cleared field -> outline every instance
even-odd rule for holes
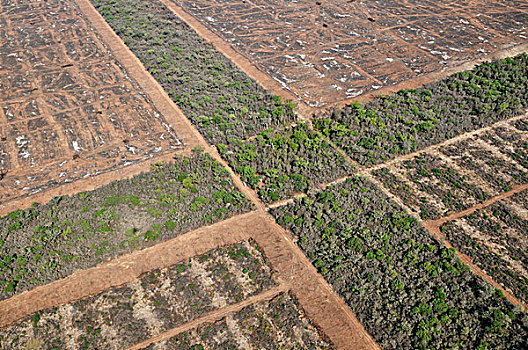
[[[528,304],[528,239],[526,235],[528,228],[528,192],[526,190],[462,218],[447,222],[440,229],[451,244],[465,254],[471,257],[475,263],[495,279],[502,284],[521,300]]]
[[[148,347],[149,350],[203,349],[238,349],[242,348],[255,349],[333,349],[332,345],[324,338],[305,316],[294,296],[284,293],[268,301],[263,301],[249,306],[238,312],[230,314],[223,319],[215,323],[207,324],[179,335],[170,339]]]
[[[92,175],[122,167],[184,147],[177,133],[151,103],[134,80],[129,77],[117,58],[110,53],[101,40],[71,1],[3,1],[0,6],[3,20],[0,30],[0,203],[24,196]]]
[[[43,284],[68,276],[77,270],[91,267],[98,263],[134,250],[153,245],[197,228],[249,210],[252,205],[234,186],[226,169],[205,153],[187,157],[179,157],[171,164],[154,164],[151,171],[129,179],[118,181],[90,192],[84,192],[68,197],[59,197],[49,203],[23,211],[15,211],[0,219],[0,255],[0,299],[4,299]]]
[[[475,275],[457,258],[454,249],[445,248],[415,220],[390,201],[379,189],[363,178],[354,178],[313,195],[297,200],[292,204],[271,210],[279,223],[293,232],[298,244],[322,275],[345,300],[371,335],[382,348],[512,348],[521,349],[527,346],[528,332],[528,322],[527,315],[512,305],[496,290]]]
[[[241,301],[277,285],[271,278],[271,272],[258,248],[247,241],[234,245],[215,249],[206,253],[165,269],[152,271],[140,276],[137,281],[102,292],[95,296],[33,314],[17,324],[0,330],[0,346],[11,349],[26,349],[32,344],[38,343],[42,349],[99,349],[109,346],[122,349],[140,342],[195,319],[206,313]]]
[[[427,151],[408,160],[397,161],[373,172],[388,190],[402,199],[404,203],[424,219],[437,219],[469,208],[488,199],[509,191],[518,186],[528,184],[528,170],[526,161],[528,154],[528,132],[514,127],[525,123],[526,117],[460,140],[443,145],[432,151]]]
[[[268,0],[243,1],[168,0],[180,6],[256,65],[303,101],[313,106],[319,106],[356,97],[361,94],[462,64],[503,49],[508,49],[527,41],[528,10],[523,2],[473,0],[442,3],[431,1],[399,0],[356,1]]]
[[[229,161],[230,165],[248,185],[257,190],[260,197],[264,202],[270,202],[291,197],[297,193],[304,193],[322,183],[327,183],[347,174],[354,170],[354,166],[345,160],[320,133],[309,129],[307,125],[301,123],[290,128],[279,131],[268,130],[261,133],[255,138],[246,142],[234,139],[228,139],[229,145],[218,145],[219,153]]]
[[[213,144],[224,143],[230,137],[245,139],[263,130],[290,122],[296,118],[292,110],[294,105],[290,103],[284,104],[281,99],[268,93],[217,50],[212,44],[208,43],[160,2],[156,0],[143,1],[105,0],[92,0],[93,4],[115,31],[138,57],[144,65],[209,142]]]

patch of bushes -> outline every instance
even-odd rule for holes
[[[58,197],[46,204],[23,211],[17,210],[0,219],[0,300],[13,295],[67,276],[76,270],[90,267],[98,263],[128,252],[164,241],[201,226],[222,220],[234,215],[248,211],[253,206],[235,187],[226,169],[207,154],[196,152],[190,157],[178,157],[170,164],[153,163],[151,171],[129,179],[118,181],[89,192],[84,192],[68,197]]]
[[[414,219],[393,203],[371,183],[359,176],[304,198],[286,206],[272,209],[272,213],[280,224],[292,232],[298,244],[319,271],[348,304],[368,331],[382,348],[428,349],[449,348],[525,348],[528,344],[528,317],[506,300],[501,293],[470,272],[468,268],[458,259],[454,249],[447,249],[435,239]]]

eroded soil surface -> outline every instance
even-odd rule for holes
[[[352,98],[364,93],[412,79],[427,73],[439,71],[483,56],[527,42],[526,24],[528,20],[528,9],[524,1],[451,1],[447,3],[408,0],[330,1],[301,0],[297,1],[242,0],[238,1],[170,0],[195,17],[303,101],[313,106],[319,106]]]
[[[71,1],[21,1],[10,0],[1,2],[0,44],[0,203],[65,183],[127,165],[184,147],[175,132],[150,102],[143,92],[111,53]]]
[[[246,307],[240,311],[229,314],[223,319],[215,323],[205,324],[200,327],[184,333],[165,341],[149,346],[148,350],[206,349],[333,349],[332,345],[318,331],[306,317],[294,296],[287,293],[283,293],[268,301],[262,301]]]
[[[0,331],[0,344],[11,349],[27,349],[28,342],[41,342],[41,349],[63,349],[102,348],[109,345],[115,349],[122,349],[194,319],[205,313],[240,301],[273,287],[276,283],[271,279],[271,272],[258,248],[249,242],[243,242],[238,244],[215,249],[206,253],[170,267],[145,273],[137,281],[99,293],[95,296],[33,314],[17,324]]]

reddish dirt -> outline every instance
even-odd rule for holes
[[[208,146],[201,134],[194,127],[179,108],[172,100],[151,74],[147,71],[141,62],[130,50],[123,42],[94,7],[89,0],[71,0],[76,3],[83,15],[97,31],[99,35],[115,56],[119,58],[129,75],[134,78],[156,107],[168,122],[177,132],[178,137],[187,147],[192,148],[197,146],[206,147]]]
[[[79,271],[63,279],[36,288],[30,291],[0,302],[0,328],[8,325],[31,313],[71,302],[85,297],[94,295],[109,288],[122,285],[133,281],[142,274],[149,271],[170,266],[194,256],[202,254],[216,247],[236,243],[248,239],[248,228],[256,215],[252,212],[209,226],[193,231],[152,247],[129,254],[87,270]]]
[[[264,86],[287,98],[298,97],[307,104],[299,106],[299,112],[306,118],[311,110],[307,105],[318,106],[349,99],[347,92],[387,91],[397,84],[422,84],[449,71],[474,64],[477,47],[485,47],[490,54],[499,51],[508,41],[511,50],[525,50],[527,46],[515,46],[523,30],[519,29],[517,17],[525,18],[528,8],[513,9],[503,5],[474,0],[464,4],[469,8],[461,12],[456,0],[444,6],[427,2],[416,9],[406,0],[392,1],[390,6],[366,7],[365,3],[338,1],[315,6],[306,0],[287,6],[285,1],[277,1],[279,12],[260,0],[209,3],[204,0],[190,1],[161,0],[194,29],[211,42],[244,71]],[[10,324],[36,311],[74,301],[132,281],[145,272],[169,266],[217,247],[253,238],[264,250],[281,286],[230,307],[213,313],[161,335],[164,339],[257,301],[272,297],[282,290],[291,290],[307,314],[340,349],[375,349],[379,348],[346,304],[332,289],[294,242],[291,234],[275,223],[254,191],[246,187],[221,158],[215,148],[207,145],[202,137],[87,0],[74,0],[82,14],[73,15],[107,57],[118,57],[119,61],[112,59],[115,74],[130,83],[132,92],[144,91],[150,99],[144,99],[145,108],[161,113],[160,118],[172,126],[176,140],[181,140],[188,146],[202,146],[229,170],[237,186],[257,207],[256,211],[187,233],[167,242],[108,261],[91,269],[79,271],[68,277],[0,302],[0,327]],[[53,196],[87,190],[119,178],[127,177],[148,169],[150,161],[169,160],[172,155],[165,153],[104,174],[68,183],[0,206],[0,215],[38,200],[45,201]],[[19,91],[35,94],[44,102],[40,78],[35,84],[21,76]],[[30,103],[13,99],[19,113],[27,123],[39,120],[38,116],[24,114],[31,113]],[[465,256],[458,254],[472,270],[497,288],[503,289]],[[0,137],[8,127],[23,125],[20,121],[9,122],[4,107],[0,111]],[[471,46],[469,40],[482,30],[484,21],[489,28],[487,42]],[[425,227],[444,242],[438,223],[424,222]],[[355,23],[363,33],[358,38],[348,32],[347,23]],[[431,51],[447,49],[453,57],[447,61]],[[455,40],[446,33],[433,35],[427,31],[440,32],[439,28],[457,31]],[[56,69],[80,72],[81,64],[75,62],[71,68],[58,65]],[[56,139],[63,145],[68,136],[63,126]],[[405,37],[410,25],[420,29],[410,40]],[[80,161],[99,150],[94,148],[74,159]],[[344,51],[334,50],[340,42],[352,43]],[[11,154],[6,159],[20,168],[20,160]],[[224,41],[228,35],[233,35],[236,50]],[[423,41],[431,34],[436,40],[432,45]],[[94,34],[83,16],[97,29],[99,35]],[[514,303],[523,305],[506,291],[505,295]],[[387,52],[394,56],[392,61],[381,59]],[[340,57],[329,59],[326,51],[333,52]],[[33,147],[36,141],[27,143],[22,138],[19,143]],[[64,150],[67,159],[76,153],[70,150]],[[344,84],[341,90],[331,86],[337,82]],[[76,109],[67,109],[61,112],[79,114]],[[497,28],[512,30],[503,36]],[[54,119],[52,113],[47,113],[44,120]],[[317,78],[313,74],[325,72],[325,77]],[[36,3],[40,12],[46,4]],[[91,57],[85,62],[102,62]],[[484,14],[478,18],[473,15],[478,11]],[[7,180],[14,173],[8,169]],[[81,133],[92,129],[78,128]],[[111,54],[104,48],[103,43],[110,48]],[[516,43],[509,43],[517,35]],[[173,3],[183,6],[184,11]],[[138,118],[128,117],[135,122]]]
[[[9,325],[34,312],[53,307],[93,295],[110,288],[134,281],[142,273],[169,266],[186,259],[206,252],[216,247],[231,244],[253,238],[264,251],[274,271],[274,277],[283,287],[287,286],[292,291],[307,314],[335,344],[338,349],[377,349],[377,346],[342,299],[340,299],[294,243],[290,234],[275,223],[274,219],[264,211],[258,210],[229,219],[222,222],[193,231],[171,240],[143,250],[137,251],[87,270],[79,271],[68,277],[0,302],[0,328]],[[219,313],[208,317],[219,317]]]
[[[317,113],[325,110],[331,107],[342,107],[355,101],[362,103],[365,103],[372,100],[377,96],[391,94],[403,89],[415,89],[427,84],[440,80],[456,73],[472,69],[477,65],[485,61],[489,61],[493,59],[500,59],[508,57],[512,57],[523,53],[528,52],[528,44],[521,44],[514,47],[484,55],[475,59],[456,66],[451,67],[412,78],[391,86],[387,86],[361,95],[355,98],[344,100],[333,104],[329,104],[323,108],[314,109],[313,113]]]
[[[169,0],[159,0],[183,21],[187,24],[202,37],[214,45],[220,52],[234,63],[244,72],[259,83],[264,88],[272,91],[279,96],[287,100],[297,100],[296,96],[287,89],[284,89],[282,85],[271,77],[264,71],[260,67],[255,65],[243,55],[234,49],[219,36],[209,29],[197,19],[186,12]],[[298,104],[296,110],[300,117],[308,118],[311,113],[309,106],[302,102]]]
[[[445,217],[441,218],[437,220],[431,220],[426,222],[426,224],[432,227],[436,227],[440,228],[444,224],[449,221],[455,220],[469,215],[480,209],[487,207],[499,201],[510,197],[517,193],[521,192],[528,189],[528,183],[523,185],[517,186],[511,190],[503,193],[493,198],[487,200],[483,202],[465,210],[455,213],[453,213]]]
[[[505,3],[487,0],[455,1],[440,3],[432,1],[418,2],[411,0],[350,1],[346,0],[326,1],[300,0],[295,2],[284,0],[270,2],[264,0],[212,1],[204,0],[162,0],[172,2],[191,15],[223,40],[222,46],[228,44],[261,70],[267,73],[286,90],[313,108],[352,99],[362,94],[371,92],[434,72],[446,71],[483,57],[488,58],[498,51],[509,50],[527,42],[528,10],[523,6],[509,6]],[[418,79],[409,86],[420,84]],[[229,56],[236,61],[236,55]]]
[[[66,154],[61,158],[48,164],[44,171],[19,162],[15,165],[6,161],[17,158],[2,151],[9,148],[13,153],[16,147],[7,147],[17,139],[8,138],[0,143],[0,170],[7,173],[0,182],[0,215],[4,215],[13,210],[27,208],[34,202],[46,202],[55,196],[66,195],[92,189],[106,184],[114,180],[129,177],[148,170],[151,162],[170,160],[175,152],[186,153],[180,144],[176,149],[147,154],[142,157],[115,157],[114,163],[121,161],[122,165],[97,162],[98,153],[104,152],[109,147],[97,147],[90,151],[74,152],[60,150],[69,143],[50,144],[42,151],[38,142],[48,142],[44,139],[34,140],[33,145],[38,151],[39,156],[45,156],[48,150],[51,155]],[[177,136],[176,143],[183,142],[188,149],[198,146],[207,147],[207,143],[156,81],[145,69],[137,57],[132,53],[87,0],[79,0],[70,9],[71,17],[75,19],[83,32],[96,44],[95,48],[104,56],[98,61],[114,60],[114,66],[120,69],[112,74],[122,75],[122,80],[131,86],[131,92],[141,95],[146,93],[150,100],[139,100],[145,110],[150,109],[162,115],[159,120],[170,125],[172,132]],[[16,106],[8,101],[0,104],[0,131],[0,136],[13,125],[20,127],[25,120],[28,125],[41,117],[28,110],[26,104],[18,103],[27,109],[17,108],[17,119],[12,123],[3,124],[6,107]],[[113,146],[123,149],[131,146],[146,147],[149,143],[137,136],[125,143],[127,137],[107,129],[108,137],[119,140]],[[93,57],[73,57],[63,54],[73,67],[64,68],[67,70],[88,60],[93,62]],[[68,103],[75,100],[77,92],[59,92],[54,95],[67,99]],[[141,118],[130,112],[125,119],[122,114],[117,114],[118,119],[134,122]],[[61,41],[48,43],[59,51],[64,51],[68,44]],[[46,93],[35,90],[26,100],[38,95],[38,100],[46,97]],[[73,113],[79,112],[75,109],[62,112],[69,117],[86,118]],[[31,30],[37,24],[21,19]],[[74,131],[80,133],[91,133],[90,129],[79,128]],[[72,177],[66,176],[70,165],[76,175]],[[52,125],[59,131],[64,129],[60,122]],[[155,141],[155,147],[163,146],[163,142]],[[156,119],[150,118],[148,122],[155,126]],[[124,125],[124,129],[128,130],[133,125]],[[32,179],[30,184],[21,180]],[[103,90],[112,87],[104,85]],[[93,28],[97,28],[97,33],[93,32]],[[0,70],[0,74],[8,72]],[[63,178],[62,182],[55,178]],[[109,153],[112,157],[117,154]],[[62,69],[62,65],[55,68]],[[54,116],[45,116],[49,119]],[[78,120],[74,123],[83,123]],[[86,107],[91,105],[79,105]]]
[[[183,149],[169,154],[165,154],[158,157],[148,159],[125,167],[119,168],[93,176],[88,176],[72,182],[62,184],[59,186],[48,189],[29,196],[22,197],[0,204],[0,216],[3,216],[15,210],[30,208],[33,202],[44,203],[49,202],[53,197],[74,194],[79,192],[92,190],[110,183],[115,180],[129,178],[149,170],[152,163],[159,161],[170,162],[176,154],[190,154],[190,150]]]
[[[228,306],[216,311],[211,312],[203,316],[181,326],[174,328],[155,337],[127,349],[130,350],[137,350],[145,348],[151,344],[160,342],[171,338],[179,334],[193,329],[205,323],[211,323],[220,320],[229,314],[235,312],[237,312],[248,306],[261,301],[270,300],[282,292],[285,292],[289,289],[287,285],[283,284],[251,297],[239,303]]]
[[[36,2],[18,6],[3,2],[1,9],[5,23],[2,27],[2,43],[0,50],[0,170],[4,174],[0,182],[0,202],[5,203],[11,200],[31,195],[66,183],[170,153],[183,148],[178,131],[168,125],[168,121],[145,95],[145,91],[129,75],[122,65],[130,62],[115,59],[121,57],[120,52],[111,53],[107,48],[112,46],[102,40],[72,3],[47,2],[43,3]]]

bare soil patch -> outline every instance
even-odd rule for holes
[[[527,44],[525,24],[528,16],[526,9],[518,4],[480,0],[469,1],[454,1],[443,4],[431,2],[417,4],[406,0],[392,1],[327,1],[315,2],[310,0],[269,2],[264,0],[211,2],[204,0],[193,1],[181,0],[171,0],[203,25],[264,72],[266,72],[286,90],[310,106],[317,107],[341,101],[353,99],[362,94],[372,92],[436,72],[449,71],[454,68],[485,57],[489,59],[498,51],[515,50],[515,46]]]
[[[3,43],[0,55],[0,98],[0,170],[3,174],[0,183],[0,203],[27,196],[77,180],[167,154],[183,148],[177,129],[170,126],[167,120],[148,98],[144,90],[124,68],[119,56],[109,51],[105,43],[93,29],[73,3],[65,2],[23,3],[2,3],[2,11],[5,15],[2,36]]]

